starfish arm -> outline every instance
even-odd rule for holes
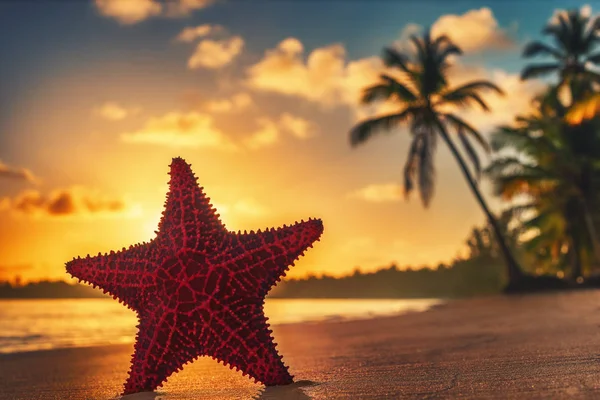
[[[318,219],[310,219],[293,225],[270,230],[239,234],[231,233],[229,250],[223,253],[223,259],[229,259],[231,264],[230,268],[234,277],[247,292],[254,293],[259,298],[263,298],[268,292],[286,273],[290,266],[293,266],[295,261],[301,257],[308,248],[312,248],[314,242],[318,241],[323,231],[322,221]],[[213,263],[218,264],[220,260],[216,259]]]
[[[182,334],[182,331],[193,329],[191,322],[187,321],[173,309],[169,308],[157,298],[153,298],[147,303],[143,312],[139,314],[139,322],[137,335],[128,378],[124,386],[124,395],[145,391],[152,391],[164,384],[169,376],[182,369],[186,363],[196,358],[199,354],[197,344],[190,345]]]
[[[268,321],[264,314],[262,303],[250,302],[246,299],[239,299],[237,302],[233,300],[229,301],[227,307],[222,314],[222,319],[213,320],[211,324],[212,328],[203,342],[206,343],[205,354],[237,370],[259,382],[267,386],[284,385],[293,383],[293,377],[284,364],[276,349],[276,343],[271,335],[272,331],[269,327]]]
[[[156,251],[152,243],[147,243],[133,246],[118,252],[112,251],[106,255],[88,256],[84,258],[79,257],[67,263],[66,268],[68,273],[81,281],[92,284],[94,288],[99,287],[106,293],[110,294],[128,307],[134,310],[139,310],[142,296],[146,288],[154,283],[153,273],[156,267],[151,261],[151,255]]]
[[[186,248],[200,250],[213,245],[227,232],[225,227],[220,220],[215,208],[210,204],[210,200],[199,186],[196,178],[189,165],[180,158],[174,158],[171,164],[169,190],[159,226],[159,237],[167,247]]]

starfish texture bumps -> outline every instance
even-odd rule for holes
[[[263,308],[265,296],[301,255],[319,239],[323,231],[321,219],[311,219],[280,228],[254,232],[235,233],[227,230],[197,181],[189,165],[182,158],[174,158],[170,168],[169,192],[156,237],[149,242],[135,245],[117,252],[72,260],[66,264],[67,271],[73,276],[102,289],[137,313],[139,322],[129,374],[123,394],[154,390],[163,384],[169,376],[200,356],[210,356],[267,386],[290,384],[293,380],[276,349]]]

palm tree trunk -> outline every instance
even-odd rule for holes
[[[571,250],[572,268],[571,279],[576,282],[578,278],[582,276],[582,263],[580,250],[579,241],[576,237],[576,235],[574,235],[571,241],[571,245],[572,249]]]
[[[592,245],[595,261],[600,261],[600,245],[598,241],[598,237],[597,232],[594,225],[589,208],[585,199],[581,199],[581,203],[583,210],[584,218],[586,226]]]
[[[522,279],[524,275],[507,244],[499,225],[498,222],[490,210],[480,192],[477,184],[473,178],[464,160],[456,147],[450,138],[444,126],[438,118],[434,118],[440,134],[458,163],[461,170],[470,188],[486,216],[495,234],[497,242],[505,259],[508,274],[509,286]]]

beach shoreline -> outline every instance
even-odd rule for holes
[[[154,394],[138,394],[138,399],[289,399],[484,398],[523,399],[600,398],[600,291],[586,291],[513,296],[497,296],[457,300],[434,306],[429,311],[359,320],[274,325],[273,329],[278,348],[297,383],[288,387],[264,388],[213,360],[203,357],[188,365]],[[29,400],[62,399],[116,399],[127,376],[133,345],[117,345],[44,350],[0,355],[0,399]]]

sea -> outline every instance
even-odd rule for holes
[[[61,348],[133,343],[136,332],[137,318],[135,313],[112,299],[20,299],[16,300],[0,300],[0,353],[10,353]],[[422,312],[445,301],[440,299],[266,299],[265,312],[271,325],[294,323],[318,323],[356,319],[366,319],[382,316],[397,315],[412,312]]]

